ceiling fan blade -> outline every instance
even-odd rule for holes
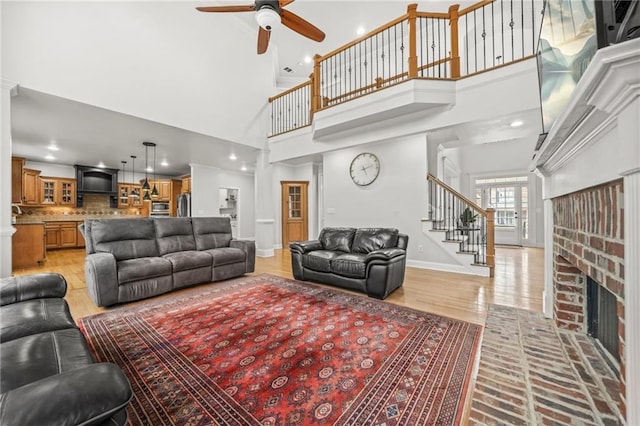
[[[255,10],[255,5],[248,5],[244,6],[239,5],[235,6],[206,6],[196,7],[197,10],[203,12],[249,12]]]
[[[323,41],[326,34],[312,24],[295,14],[282,8],[281,12],[282,24],[304,36],[312,40],[319,42]]]
[[[261,54],[265,53],[268,47],[270,36],[270,31],[268,31],[261,27],[259,27],[258,37],[257,50],[257,54]]]
[[[288,5],[289,4],[290,4],[295,0],[279,0],[279,7],[282,8]]]

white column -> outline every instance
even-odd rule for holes
[[[269,150],[263,149],[258,155],[256,160],[255,181],[255,188],[256,224],[255,228],[256,246],[256,255],[260,257],[269,257],[274,256],[275,226],[275,205],[274,200],[276,197],[273,191],[273,167],[269,162]]]
[[[625,305],[625,334],[626,406],[627,414],[626,425],[640,425],[640,364],[640,231],[640,168],[624,173],[623,187],[624,191],[624,251],[625,275],[624,279]]]
[[[11,157],[12,151],[11,128],[11,114],[10,110],[11,102],[11,96],[17,94],[17,84],[6,80],[2,80],[0,112],[1,117],[0,154],[0,276],[2,278],[11,276],[12,270],[12,236],[15,232],[11,219],[12,183],[12,166]]]
[[[551,199],[543,199],[544,231],[544,279],[543,302],[543,314],[548,318],[552,318],[554,302],[553,298],[554,288],[553,258],[554,254],[554,245],[553,230],[554,226],[553,219],[553,204]]]

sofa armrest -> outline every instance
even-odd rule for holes
[[[0,306],[2,306],[27,300],[42,298],[62,298],[66,295],[67,285],[66,280],[62,275],[55,273],[41,273],[22,276],[3,278],[0,282]]]
[[[246,273],[254,272],[255,268],[255,252],[256,254],[255,245],[255,241],[249,240],[238,240],[232,239],[230,242],[230,247],[238,248],[244,251],[246,255]]]
[[[381,249],[375,250],[367,254],[366,259],[365,257],[365,262],[368,262],[372,260],[389,260],[396,257],[401,256],[406,254],[405,250],[397,248],[388,248],[386,249]]]
[[[303,241],[290,243],[289,247],[290,247],[291,252],[297,252],[303,254],[316,250],[321,250],[323,247],[319,240],[311,240],[307,241]]]
[[[101,424],[125,407],[133,396],[130,383],[119,367],[110,363],[98,363],[50,376],[4,393],[0,394],[0,423],[4,425],[41,425],[45,424],[66,425],[88,425]]]
[[[89,254],[85,258],[85,279],[88,292],[91,298],[97,306],[106,307],[118,303],[118,287],[119,287],[115,255],[105,252]]]

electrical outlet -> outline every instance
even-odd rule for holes
[[[424,253],[424,247],[423,245],[419,245],[417,246],[418,252],[422,253],[423,251]]]

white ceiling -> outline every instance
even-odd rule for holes
[[[13,154],[35,161],[45,161],[46,154],[54,154],[56,164],[70,164],[97,165],[101,160],[107,167],[120,168],[122,160],[130,161],[129,155],[137,155],[136,165],[144,156],[143,140],[157,143],[157,162],[166,159],[170,165],[165,168],[158,166],[156,173],[167,176],[177,176],[190,172],[189,163],[197,163],[230,170],[239,170],[245,164],[250,173],[253,169],[258,149],[237,143],[54,96],[25,88],[21,88],[17,97],[12,98],[12,118]],[[303,63],[304,57],[327,53],[358,37],[356,30],[361,25],[368,32],[405,13],[409,2],[401,1],[361,0],[339,1],[297,0],[286,8],[312,23],[326,33],[326,39],[321,43],[316,43],[282,26],[273,30],[268,54],[274,57],[275,79],[280,87],[293,85],[307,79],[312,70],[312,64]],[[228,27],[237,29],[238,33],[222,40],[202,39],[203,49],[214,52],[224,44],[228,48],[229,40],[239,40],[254,35],[257,40],[257,26],[252,12],[246,13],[221,13],[198,16],[199,20],[209,20],[214,27],[224,20]],[[452,2],[447,0],[418,2],[420,11],[445,12]],[[184,2],[184,8],[193,8],[197,5],[251,4],[241,0]],[[238,63],[246,63],[241,59],[256,54],[255,45],[249,50],[246,42],[235,53]],[[54,139],[61,149],[53,153],[47,150],[47,145]],[[469,124],[462,132],[467,135],[479,134]],[[233,67],[236,60],[220,63],[222,67]],[[486,123],[478,123],[486,136]],[[464,7],[476,1],[457,2]],[[231,153],[239,158],[235,161],[228,160]],[[295,72],[286,73],[284,67],[289,67]],[[157,2],[147,1],[150,6]]]

